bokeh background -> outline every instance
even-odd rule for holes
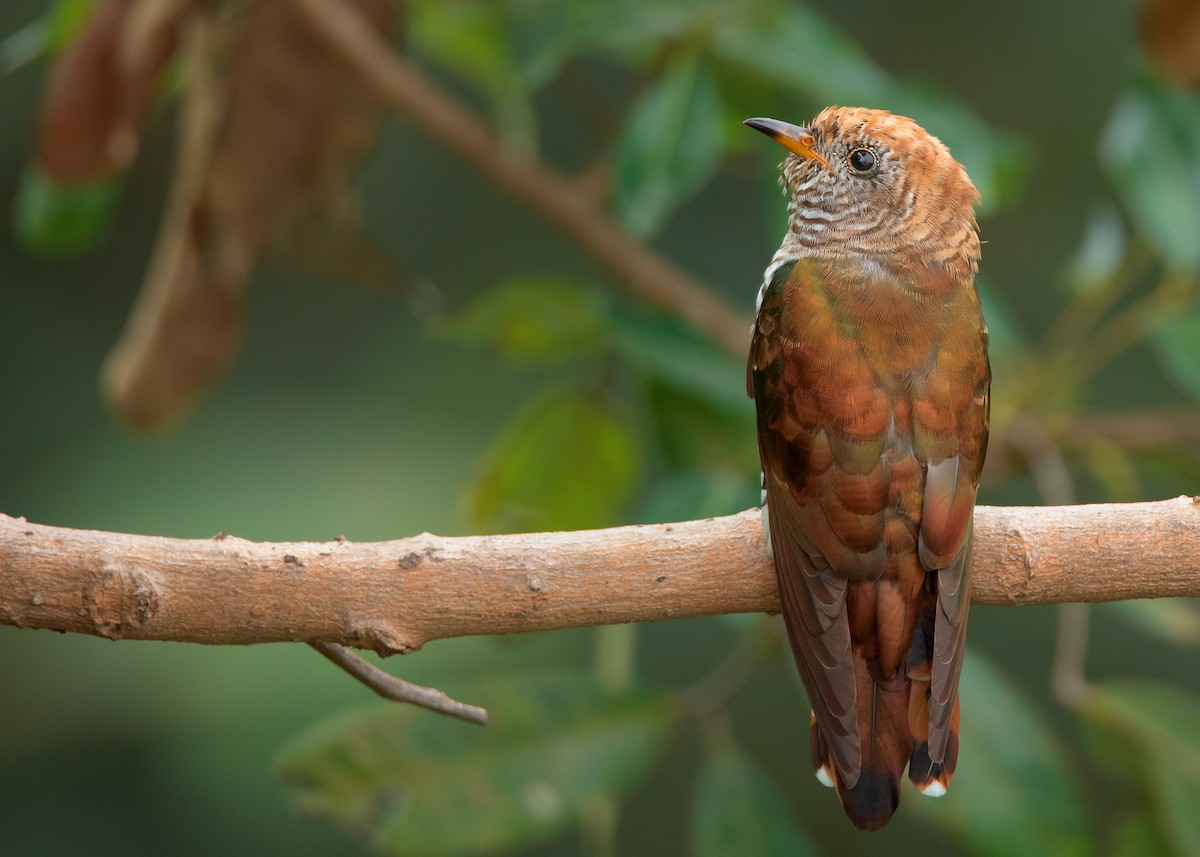
[[[383,705],[303,645],[226,648],[109,641],[0,627],[0,850],[6,854],[576,854],[935,853],[1200,854],[1200,704],[1200,615],[1186,602],[1093,607],[1082,698],[1062,699],[1051,690],[1059,611],[1052,607],[973,609],[961,769],[948,799],[923,802],[909,789],[890,828],[868,839],[853,830],[808,770],[808,708],[773,619],[725,617],[513,638],[445,641],[385,665],[399,674],[493,706],[493,734]],[[169,432],[136,432],[105,406],[96,379],[144,279],[174,164],[175,106],[187,74],[169,69],[134,163],[85,242],[36,221],[25,187],[47,66],[35,21],[79,17],[89,3],[9,0],[0,7],[0,205],[18,225],[0,229],[0,510],[44,524],[187,537],[227,532],[255,540],[387,539],[405,535],[594,526],[730,513],[753,505],[758,489],[752,418],[739,358],[629,293],[565,235],[400,117],[388,116],[355,181],[363,233],[394,273],[386,284],[275,259],[253,274],[244,350],[230,372]],[[997,381],[992,460],[981,503],[1158,499],[1196,491],[1200,318],[1194,307],[1200,228],[1200,104],[1188,81],[1158,69],[1131,2],[887,3],[564,3],[410,3],[406,39],[413,58],[445,87],[551,162],[573,171],[604,158],[612,215],[747,316],[783,223],[772,148],[737,123],[748,114],[802,120],[830,102],[858,100],[912,114],[951,145],[985,192],[983,273]],[[702,684],[722,662],[732,683]],[[659,120],[679,105],[676,127]]]

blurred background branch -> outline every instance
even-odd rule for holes
[[[383,100],[435,140],[464,159],[483,176],[568,234],[641,298],[679,316],[739,356],[745,353],[749,341],[750,317],[736,312],[710,290],[604,213],[604,198],[596,195],[591,174],[569,177],[530,153],[512,149],[486,121],[437,84],[414,63],[398,56],[387,42],[365,24],[352,5],[310,0],[294,0],[313,27]]]

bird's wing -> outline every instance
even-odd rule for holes
[[[964,319],[913,381],[921,389],[899,392],[881,381],[890,354],[901,347],[929,353],[929,338],[917,329],[906,342],[863,346],[864,332],[839,313],[820,278],[854,276],[829,264],[806,260],[779,265],[765,291],[755,327],[748,370],[748,390],[756,400],[769,529],[788,635],[814,710],[844,788],[853,788],[864,764],[863,753],[885,752],[889,769],[898,762],[886,736],[868,735],[883,714],[895,720],[893,700],[876,699],[856,715],[856,698],[886,686],[907,661],[922,614],[934,614],[920,646],[931,659],[930,753],[936,763],[942,761],[954,709],[969,599],[970,522],[987,433],[987,350],[979,327]],[[938,572],[936,603],[926,587],[926,571]],[[964,291],[979,313],[972,288]],[[914,394],[911,407],[896,400]]]
[[[748,384],[757,404],[759,440],[770,532],[784,617],[790,640],[818,724],[827,743],[842,787],[852,788],[858,780],[863,762],[856,703],[862,676],[856,676],[847,597],[853,582],[879,578],[888,552],[884,532],[888,485],[881,459],[887,416],[887,399],[878,392],[851,332],[839,338],[837,319],[808,278],[822,276],[807,260],[778,266],[765,293],[756,323],[748,370]]]
[[[971,554],[974,506],[987,443],[990,400],[990,371],[986,357],[987,329],[964,323],[955,335],[957,340],[944,343],[925,383],[926,395],[913,409],[914,452],[926,467],[925,488],[918,551],[922,566],[937,574],[937,600],[933,623],[929,709],[929,755],[935,764],[943,761],[952,729],[971,592]]]

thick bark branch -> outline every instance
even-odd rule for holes
[[[155,639],[217,644],[244,644],[279,641],[324,641],[390,653],[410,651],[433,639],[469,635],[500,634],[739,612],[776,611],[778,606],[773,571],[764,553],[757,510],[701,521],[576,532],[446,538],[425,534],[383,543],[256,543],[228,536],[191,540],[56,528],[0,515],[0,624],[92,634],[117,639]],[[1200,595],[1200,500],[1185,497],[1152,503],[1049,507],[980,507],[976,514],[975,603],[1006,605]]]

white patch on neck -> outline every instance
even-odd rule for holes
[[[773,279],[775,274],[782,265],[790,261],[794,260],[794,256],[790,254],[784,254],[781,249],[775,255],[764,273],[764,278],[756,297],[755,309],[756,317],[761,308],[765,294]]]
[[[760,511],[761,515],[761,524],[765,550],[769,558],[774,559],[773,548],[770,531],[769,512],[765,482],[765,474],[762,474],[761,505]]]

